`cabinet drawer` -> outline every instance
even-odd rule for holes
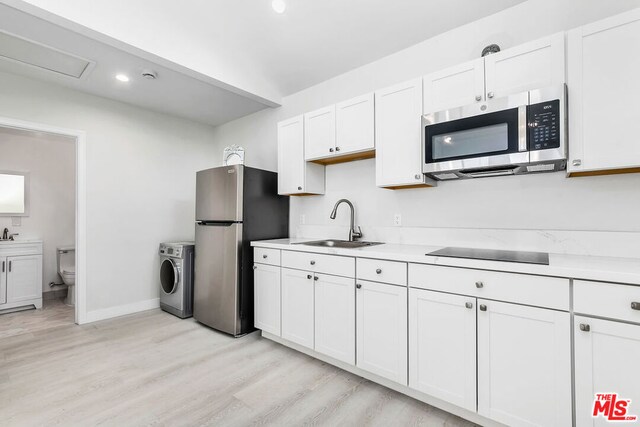
[[[403,262],[388,261],[382,260],[357,258],[356,262],[357,270],[357,278],[372,281],[401,285],[406,286],[407,282],[407,264]]]
[[[409,286],[412,287],[473,296],[490,299],[569,311],[569,280],[567,279],[511,273],[418,264],[409,264]]]
[[[289,251],[282,251],[282,257],[281,261],[283,267],[316,272],[346,277],[355,277],[355,258],[351,257],[338,256],[303,252]]]
[[[640,286],[574,280],[574,312],[588,315],[592,315],[640,323]]]
[[[271,249],[267,248],[255,247],[254,250],[254,262],[258,263],[279,266],[281,259],[281,251],[277,249]]]

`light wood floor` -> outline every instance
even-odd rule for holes
[[[466,421],[253,334],[239,339],[234,339],[205,327],[192,320],[182,320],[157,310],[81,326],[72,324],[72,317],[49,322],[43,312],[63,312],[62,307],[54,305],[45,307],[42,313],[24,312],[0,316],[0,424],[4,426],[189,426],[302,425],[351,426],[368,425],[391,426],[417,425],[434,426],[472,426]],[[40,314],[41,324],[33,320]]]

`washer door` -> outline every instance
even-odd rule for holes
[[[172,259],[166,259],[162,261],[160,271],[160,279],[162,290],[167,294],[171,294],[175,292],[178,286],[179,280],[179,270]]]

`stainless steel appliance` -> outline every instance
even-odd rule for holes
[[[289,217],[289,198],[277,195],[277,174],[273,172],[237,165],[198,171],[196,179],[196,238],[194,316],[196,320],[218,330],[237,336],[253,331],[253,251],[250,245],[251,240],[259,240],[288,237]]]
[[[172,243],[161,243],[159,248],[160,260],[160,283],[161,287],[160,296],[160,305],[161,309],[181,318],[187,318],[192,316],[193,312],[193,302],[194,242],[174,242]]]
[[[425,255],[433,256],[474,259],[509,262],[549,265],[549,257],[548,253],[534,252],[485,249],[451,247],[447,247],[442,249],[431,252]]]
[[[435,180],[444,180],[558,171],[566,168],[567,151],[566,130],[566,86],[562,85],[522,93],[454,109],[423,115],[423,172]]]

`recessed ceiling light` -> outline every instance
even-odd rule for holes
[[[286,4],[284,0],[273,0],[272,3],[272,7],[275,12],[280,14],[284,13],[284,12],[286,8]]]
[[[130,80],[128,76],[124,74],[118,74],[114,77],[119,81],[124,82],[129,82],[129,80]]]

